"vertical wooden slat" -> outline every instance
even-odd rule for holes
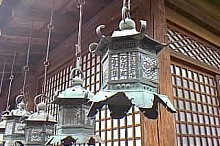
[[[159,144],[158,140],[157,125],[157,120],[151,120],[146,118],[146,117],[141,114],[141,118],[142,128],[141,127],[142,133],[142,145],[145,146],[158,146]],[[137,14],[139,19],[142,19],[147,21],[147,34],[152,37],[153,37],[153,15],[151,10],[152,8],[152,0],[141,0],[137,12],[138,10]]]
[[[217,97],[220,97],[220,75],[216,75],[216,81],[217,93]],[[219,101],[220,103],[220,98],[218,99]]]
[[[175,146],[177,145],[176,140],[176,134],[175,121],[174,114],[169,113],[165,108],[161,106],[158,121],[158,128],[159,146]],[[158,58],[159,68],[159,89],[161,94],[165,94],[169,97],[171,101],[173,101],[172,88],[171,75],[170,68],[171,62],[170,57],[170,53],[168,48],[165,49],[159,53]],[[153,6],[152,10],[154,11],[154,39],[155,39],[160,42],[164,43],[168,42],[167,41],[165,37],[167,25],[166,20],[165,11],[164,0],[154,0],[153,2]]]
[[[164,107],[160,106],[160,113],[158,121],[159,135],[159,145],[162,146],[166,146],[170,145],[175,146],[177,145],[176,140],[176,134],[175,123],[174,114],[169,113]],[[170,60],[170,53],[168,47],[161,52],[160,53],[158,57],[158,61],[160,69],[159,72],[160,74],[159,79],[160,85],[159,83],[160,92],[161,94],[165,94],[166,95],[170,98],[171,101],[173,101],[172,88],[171,80],[170,65],[171,61]]]

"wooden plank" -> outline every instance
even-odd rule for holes
[[[158,121],[159,119],[159,142],[161,146],[166,146],[170,145],[175,146],[177,145],[176,137],[176,133],[175,122],[174,114],[168,112],[166,108],[162,106],[160,106],[160,115]],[[159,56],[158,54],[159,71],[159,82],[160,82],[159,86],[160,94],[164,94],[168,96],[172,103],[174,99],[173,97],[172,90],[171,76],[170,67],[171,62],[170,57],[170,53],[168,48],[167,48],[160,52]]]
[[[216,77],[216,83],[217,87],[216,85],[217,89],[217,96],[220,101],[220,73],[219,71],[217,75],[216,73],[215,79]]]
[[[167,20],[168,20],[174,24],[178,25],[187,30],[194,33],[193,35],[197,34],[196,35],[197,37],[202,38],[212,43],[217,46],[220,46],[220,40],[219,36],[213,33],[205,28],[204,28],[198,24],[197,24],[191,20],[186,17],[183,16],[177,13],[173,10],[167,7],[166,8],[166,14]]]
[[[142,145],[145,146],[159,146],[158,128],[158,120],[151,120],[147,118],[142,114],[141,115],[142,138]],[[152,0],[141,0],[137,10],[137,14],[139,19],[142,19],[147,21],[147,34],[152,37],[154,37],[154,20],[153,22],[154,17],[152,9]]]
[[[168,112],[166,108],[162,106],[160,106],[160,110],[158,122],[159,146],[175,146],[177,145],[176,136],[176,131],[174,114]],[[173,99],[172,89],[171,76],[170,67],[171,63],[170,58],[170,53],[167,47],[164,50],[160,52],[158,56],[159,72],[159,92],[168,96],[172,103]],[[160,42],[166,43],[167,41],[165,36],[166,34],[166,30],[167,26],[166,21],[164,0],[155,0],[154,3],[156,7],[152,9],[155,11],[154,25],[154,29],[155,39],[159,41]]]
[[[150,120],[143,116],[142,117],[142,145],[147,146],[153,146],[151,145],[158,146],[175,146],[176,144],[175,124],[174,123],[175,120],[173,115],[169,113],[168,112],[165,108],[161,107],[160,110],[159,116],[157,120]],[[166,31],[166,24],[165,9],[164,5],[163,0],[141,0],[138,9],[138,16],[136,16],[140,19],[147,20],[147,34],[158,41],[165,43],[166,41],[165,37]],[[160,71],[160,92],[165,94],[171,97],[171,102],[172,100],[172,93],[171,86],[172,86],[169,80],[170,78],[169,68],[170,62],[169,54],[170,53],[165,50],[159,54],[159,65],[161,66]],[[165,79],[165,81],[163,80],[161,79]],[[166,84],[163,83],[168,83]]]

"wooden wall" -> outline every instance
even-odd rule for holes
[[[176,146],[176,138],[174,122],[174,116],[166,111],[166,109],[160,108],[159,120],[150,120],[142,116],[142,128],[143,146]],[[142,19],[147,21],[148,25],[147,32],[148,30],[148,35],[161,42],[166,42],[165,35],[166,25],[165,8],[163,0],[137,0],[132,2],[132,11],[135,11],[135,18],[138,26],[138,21]],[[84,52],[83,50],[83,54],[87,52],[89,43],[97,41],[95,30],[96,26],[100,24],[106,24],[105,34],[109,34],[116,28],[121,17],[121,1],[115,0],[113,2],[106,6],[98,13],[94,16],[88,21],[83,23],[82,41]],[[67,62],[71,61],[74,55],[73,52],[73,47],[76,42],[77,36],[77,32],[75,32],[71,35],[54,49],[55,50],[49,54],[50,62],[49,73],[56,70],[60,67]],[[161,77],[160,81],[166,84],[160,84],[160,92],[170,96],[168,97],[172,97],[170,78],[169,66],[170,62],[169,51],[166,49],[160,53],[159,58],[159,62],[161,67],[160,72]],[[43,60],[41,60],[36,68],[37,72],[28,73],[30,78],[28,85],[29,93],[30,91],[29,105],[29,109],[33,111],[33,99],[37,92],[37,81],[42,77],[43,71]],[[13,93],[12,97],[15,97],[18,92],[19,88],[21,88],[23,77],[21,76],[13,85]]]

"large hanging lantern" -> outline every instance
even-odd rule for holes
[[[105,27],[104,25],[98,26],[96,30],[98,37],[99,35],[100,40],[99,44],[92,43],[89,50],[96,54],[101,56],[102,60],[102,90],[100,91],[91,99],[92,105],[90,110],[88,116],[94,116],[97,112],[97,111],[103,107],[103,105],[108,105],[111,113],[111,117],[117,119],[124,117],[129,110],[132,105],[137,106],[148,118],[153,119],[157,118],[158,114],[157,107],[158,107],[158,103],[162,103],[170,112],[177,112],[167,96],[163,95],[157,93],[158,83],[158,75],[157,54],[163,49],[164,45],[151,38],[145,34],[146,26],[146,22],[141,19],[141,27],[140,32],[136,30],[135,22],[130,18],[129,9],[125,5],[122,9],[122,19],[119,25],[120,30],[114,31],[112,35],[105,37],[101,32],[101,28]]]
[[[35,96],[35,104],[37,107],[37,111],[29,116],[28,119],[25,120],[26,125],[25,132],[25,138],[26,145],[35,146],[41,146],[45,144],[45,143],[54,132],[54,125],[57,123],[53,116],[49,115],[46,111],[46,103],[42,102],[41,102],[38,104],[36,104],[37,99],[41,97],[44,98],[48,98],[44,95],[42,94]]]
[[[9,146],[12,143],[18,142],[18,141],[24,144],[25,138],[24,130],[25,124],[22,120],[23,119],[27,118],[30,114],[26,109],[26,105],[24,102],[24,95],[20,95],[16,97],[16,99],[17,109],[16,109],[9,111],[5,112],[2,117],[3,121],[4,123],[5,121],[5,127],[3,139],[5,142],[5,146]],[[21,100],[18,104],[18,100],[21,99],[22,97],[22,102]]]
[[[75,77],[73,78],[72,79],[72,86],[68,88],[61,92],[57,92],[55,95],[55,99],[52,103],[59,105],[59,118],[56,131],[57,131],[56,135],[52,136],[49,141],[45,144],[47,145],[51,144],[60,143],[68,145],[75,144],[92,144],[90,139],[95,139],[99,142],[99,137],[95,135],[94,134],[94,120],[86,116],[86,113],[87,115],[89,109],[89,105],[86,104],[88,100],[93,94],[82,87],[83,85],[83,78]],[[76,70],[80,72],[81,76],[83,76],[83,74],[81,70],[74,68],[71,73],[72,77],[75,70]]]

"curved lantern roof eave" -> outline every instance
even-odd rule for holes
[[[54,97],[54,101],[53,99],[52,103],[59,104],[59,105],[62,104],[74,104],[74,103],[78,104],[82,103],[82,104],[87,102],[94,94],[91,92],[87,90],[82,87],[78,87],[72,86],[74,87],[70,87],[59,93],[59,92],[56,93]]]
[[[94,53],[98,55],[100,55],[108,49],[105,48],[107,48],[106,46],[114,41],[125,40],[131,39],[143,41],[144,43],[149,45],[153,48],[157,50],[156,51],[158,54],[162,49],[164,47],[168,45],[161,43],[158,41],[152,38],[145,34],[146,28],[146,21],[141,20],[141,28],[140,32],[136,30],[135,24],[131,24],[134,25],[134,26],[128,26],[131,28],[126,28],[118,30],[113,32],[111,36],[105,36],[101,34],[101,28],[104,28],[104,25],[102,25],[98,26],[96,31],[98,36],[100,37],[100,39],[99,43],[94,50],[95,50]],[[124,20],[123,20],[119,23],[122,24]],[[133,21],[132,19],[128,19],[128,20],[132,20]]]
[[[174,107],[169,99],[166,95],[157,94],[157,93],[143,89],[141,90],[116,90],[118,91],[112,90],[102,90],[96,94],[93,98],[90,99],[90,102],[92,102],[92,104],[89,110],[88,117],[92,117],[96,114],[98,110],[101,110],[104,105],[108,105],[109,108],[111,112],[120,112],[113,109],[121,106],[121,110],[124,110],[125,114],[128,112],[132,105],[138,107],[144,114],[144,110],[152,109],[156,107],[155,103],[162,103],[167,109],[169,111],[174,114],[176,111],[175,107]],[[118,101],[120,97],[120,102],[118,102]],[[123,117],[118,117],[119,119]]]
[[[37,112],[33,113],[26,119],[25,118],[25,122],[44,122],[57,123],[57,122],[52,115],[51,115],[46,112],[46,108],[47,106],[44,102],[40,102],[42,103],[37,104]],[[40,97],[39,95],[38,97]]]

